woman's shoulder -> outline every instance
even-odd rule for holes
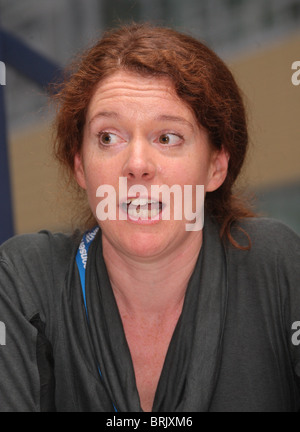
[[[292,244],[300,246],[300,236],[291,228],[283,222],[279,220],[265,217],[254,217],[252,218],[246,218],[241,220],[234,229],[236,233],[240,232],[240,236],[246,232],[251,240],[251,246],[262,248],[267,247],[267,249],[280,247],[280,249],[287,248]]]
[[[37,233],[34,233],[17,235],[9,239],[0,246],[0,261],[8,261],[14,263],[18,261],[26,261],[34,263],[34,260],[41,261],[39,260],[51,261],[56,258],[59,261],[69,259],[72,252],[78,245],[82,234],[78,231],[68,234],[66,233],[54,233],[44,230]]]
[[[41,312],[43,316],[52,314],[48,311],[52,310],[56,298],[60,298],[59,294],[63,288],[66,275],[71,264],[73,255],[75,255],[81,237],[78,231],[72,234],[54,233],[47,231],[42,231],[38,233],[17,235],[4,242],[0,247],[0,301],[4,306],[8,302],[14,304],[16,308],[22,310],[26,316],[30,316],[37,311]],[[0,303],[0,313],[2,307]]]
[[[251,262],[264,265],[280,265],[281,268],[287,267],[292,268],[299,268],[300,252],[300,236],[291,228],[284,223],[276,219],[260,217],[246,218],[240,221],[232,228],[231,232],[232,236],[237,243],[242,246],[251,246],[245,252],[231,246],[232,253],[236,259],[238,255],[246,255]]]
[[[37,233],[17,235],[4,242],[0,247],[0,285],[14,284],[18,286],[34,287],[38,290],[45,289],[59,285],[59,280],[64,280],[65,275],[76,252],[81,236],[78,230],[72,234],[54,233],[47,231],[41,231]]]
[[[300,284],[300,237],[296,232],[284,223],[270,218],[248,218],[240,221],[233,227],[231,233],[235,241],[242,246],[251,246],[246,249],[238,248],[229,243],[227,248],[225,248],[230,278],[231,278],[231,286],[235,286],[239,289],[246,290],[255,298],[259,299],[258,303],[266,301],[263,305],[280,303],[282,305],[290,303],[286,299],[291,299],[299,306],[300,294],[299,290]]]

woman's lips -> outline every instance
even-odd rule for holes
[[[136,221],[144,221],[159,220],[162,211],[164,206],[162,202],[153,199],[143,198],[128,198],[127,200],[122,202],[121,207],[123,211],[128,215],[128,219]]]

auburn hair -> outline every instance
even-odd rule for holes
[[[153,26],[149,24],[132,24],[105,32],[102,38],[82,55],[66,72],[65,80],[55,90],[54,99],[59,102],[55,124],[54,155],[63,167],[69,182],[80,192],[74,177],[74,156],[81,148],[87,108],[98,83],[115,72],[122,70],[133,72],[145,76],[159,77],[166,76],[173,82],[176,93],[192,110],[199,124],[207,130],[211,145],[216,149],[224,148],[230,158],[227,177],[221,186],[216,190],[206,194],[205,209],[220,224],[220,237],[227,237],[234,246],[243,249],[250,248],[238,245],[231,235],[231,227],[233,223],[242,218],[254,216],[249,206],[245,205],[243,199],[233,193],[233,186],[240,172],[245,159],[248,143],[248,132],[246,115],[241,93],[230,70],[218,56],[204,44],[190,36],[168,28]],[[88,227],[96,222],[90,210],[85,226]]]

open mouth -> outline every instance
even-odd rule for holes
[[[137,219],[141,219],[145,220],[157,218],[161,212],[163,208],[163,202],[145,198],[130,198],[123,202],[122,205],[123,210],[127,213],[130,218]]]

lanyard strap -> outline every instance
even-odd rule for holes
[[[91,243],[94,239],[100,227],[97,226],[90,230],[85,232],[81,240],[76,256],[76,261],[79,272],[81,283],[83,298],[86,312],[87,320],[88,322],[88,314],[86,300],[85,278],[85,274],[87,262],[88,254],[88,250]],[[102,374],[98,364],[98,372],[102,380]],[[118,411],[113,403],[113,405],[115,412]]]
[[[81,242],[77,251],[76,257],[76,261],[79,272],[80,277],[83,296],[86,312],[87,318],[88,316],[86,301],[85,278],[86,263],[87,265],[88,250],[91,243],[94,239],[99,229],[98,225],[91,230],[85,232],[81,240]]]

